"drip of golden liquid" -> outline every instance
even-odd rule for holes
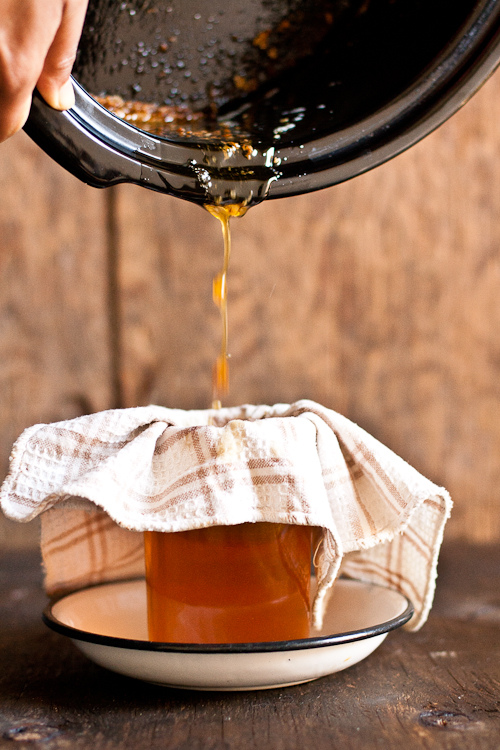
[[[280,641],[307,638],[310,633],[310,574],[313,534],[312,527],[261,522],[195,529],[174,533],[146,531],[144,535],[148,608],[148,628],[150,641],[190,643],[234,643]],[[221,222],[224,242],[224,259],[222,269],[213,279],[213,299],[220,311],[222,322],[222,344],[213,369],[213,409],[221,408],[221,399],[229,390],[228,348],[227,277],[231,250],[230,218],[244,215],[248,207],[243,204],[205,205],[206,209]],[[208,423],[213,425],[215,421],[213,413]]]
[[[224,257],[222,270],[213,279],[213,300],[220,311],[222,324],[222,338],[220,352],[214,364],[212,380],[213,387],[212,400],[212,409],[220,409],[222,398],[229,392],[228,337],[227,279],[231,249],[230,218],[243,216],[247,210],[247,206],[242,204],[216,205],[207,204],[204,208],[221,222],[224,246]]]

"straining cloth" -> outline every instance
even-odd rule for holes
[[[344,574],[395,588],[411,599],[416,612],[407,627],[417,630],[426,619],[433,600],[438,552],[452,503],[447,491],[432,483],[369,434],[343,416],[312,401],[303,400],[290,405],[232,407],[218,410],[186,411],[154,406],[107,411],[70,420],[27,428],[13,447],[9,473],[0,490],[0,504],[7,517],[26,522],[43,512],[41,543],[47,593],[55,595],[94,583],[138,575],[144,571],[142,532],[146,530],[173,532],[203,527],[263,521],[321,527],[323,540],[315,556],[318,586],[313,608],[314,624],[320,626],[326,597],[341,567]]]

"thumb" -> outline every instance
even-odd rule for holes
[[[62,110],[67,109],[74,105],[74,92],[70,79],[70,75],[74,62],[85,15],[87,0],[69,0],[64,7],[63,13],[60,25],[49,49],[37,85],[39,92],[49,105],[56,109]]]

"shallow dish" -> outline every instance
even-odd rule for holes
[[[91,587],[68,595],[46,608],[43,615],[44,622],[55,631],[70,638],[84,654],[99,665],[128,676],[170,687],[204,690],[249,690],[288,686],[305,682],[342,670],[362,660],[375,650],[385,638],[388,632],[401,626],[411,618],[414,609],[408,599],[396,591],[360,581],[341,579],[336,584],[325,615],[323,629],[314,637],[301,640],[266,643],[222,644],[205,645],[149,642],[147,633],[146,588],[144,580],[109,583]]]

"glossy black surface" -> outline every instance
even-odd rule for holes
[[[74,70],[75,77],[87,90],[97,94],[118,94],[124,98],[174,105],[188,104],[198,110],[217,108],[240,96],[244,90],[268,84],[274,77],[296,65],[298,61],[315,49],[333,27],[338,28],[343,19],[355,15],[365,0],[185,0],[130,0],[124,3],[113,0],[90,0],[86,21]]]
[[[224,203],[246,194],[251,202],[314,190],[346,180],[381,163],[416,142],[457,110],[495,68],[500,57],[500,0],[373,0],[367,3],[333,0],[331,13],[320,5],[328,30],[309,37],[313,53],[301,58],[299,41],[293,35],[282,41],[298,60],[293,65],[289,54],[274,70],[258,56],[249,60],[249,51],[255,52],[251,34],[269,24],[270,15],[297,13],[297,2],[247,2],[246,30],[233,33],[243,12],[239,1],[227,7],[203,0],[192,3],[153,3],[148,0],[117,4],[106,0],[92,0],[74,75],[93,93],[120,93],[138,98],[155,95],[158,101],[199,103],[212,116],[216,105],[220,117],[230,117],[252,136],[257,153],[249,162],[236,154],[227,161],[219,143],[176,135],[163,139],[135,130],[97,106],[84,90],[78,91],[76,108],[68,113],[54,113],[36,96],[26,130],[53,158],[86,182],[101,187],[125,180],[202,203],[220,196]],[[219,54],[217,89],[205,101],[193,81],[214,38]],[[242,97],[234,89],[234,71],[244,63],[260,76],[258,89]],[[157,36],[156,19],[161,8],[175,20],[171,43]],[[177,59],[176,76],[158,77],[159,69],[172,68]],[[305,5],[309,20],[314,17],[312,0]],[[199,42],[186,66],[188,50]],[[241,56],[233,39],[241,37]],[[199,37],[194,36],[197,23],[201,23]],[[214,37],[205,39],[208,25]],[[154,36],[148,41],[144,35],[147,30]],[[219,24],[207,22],[218,17]]]

